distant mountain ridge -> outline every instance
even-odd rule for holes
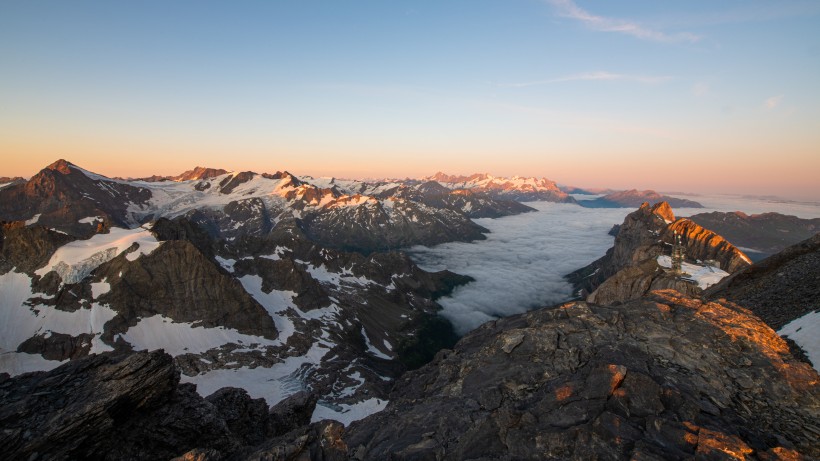
[[[58,160],[27,181],[10,184],[0,190],[0,220],[38,223],[84,238],[94,235],[98,223],[104,226],[132,227],[163,217],[186,216],[219,238],[234,238],[241,234],[263,235],[271,231],[279,221],[292,220],[313,240],[337,248],[367,252],[392,249],[419,244],[431,245],[455,240],[466,241],[482,239],[487,231],[471,221],[471,217],[499,217],[533,210],[523,205],[483,194],[417,190],[403,184],[384,185],[348,181],[347,186],[357,185],[358,189],[336,185],[325,187],[298,178],[287,172],[258,174],[254,172],[228,172],[224,170],[199,167],[164,181],[120,180],[92,173],[64,160]]]
[[[693,215],[688,218],[702,226],[720,234],[737,246],[746,248],[751,251],[750,257],[758,260],[781,251],[788,247],[811,237],[820,231],[820,218],[805,219],[773,212],[749,215],[737,210],[736,212],[720,212],[702,213]]]
[[[703,208],[703,205],[695,201],[662,195],[653,190],[645,190],[641,191],[634,189],[630,190],[614,192],[602,197],[590,200],[579,200],[578,203],[584,207],[595,208],[627,208],[638,207],[644,202],[654,203],[667,202],[671,206],[677,208]]]
[[[445,271],[433,273],[422,271],[405,255],[391,250],[405,246],[484,238],[486,230],[471,221],[469,213],[484,210],[502,215],[531,211],[527,206],[478,194],[413,189],[405,186],[376,194],[376,186],[366,185],[365,195],[337,185],[323,188],[285,172],[262,174],[198,168],[162,181],[112,179],[92,172],[60,159],[30,179],[0,189],[0,307],[4,320],[0,337],[0,373],[16,374],[53,368],[64,361],[104,352],[119,354],[139,350],[165,348],[183,374],[183,381],[197,383],[203,393],[225,385],[248,386],[273,404],[305,387],[322,394],[317,412],[339,418],[361,417],[381,407],[392,379],[406,367],[428,362],[434,352],[456,340],[449,322],[436,316],[436,298],[472,279]]]
[[[519,201],[533,201],[540,200],[565,203],[575,203],[574,199],[564,192],[560,190],[555,182],[546,178],[527,177],[515,176],[510,178],[493,176],[486,173],[476,173],[468,176],[450,175],[439,172],[429,177],[424,178],[420,181],[435,181],[450,189],[463,189],[487,193],[495,197],[506,198]]]
[[[28,181],[0,189],[0,443],[12,459],[185,459],[205,461],[279,459],[301,460],[478,459],[814,459],[820,456],[820,374],[793,358],[786,342],[739,301],[779,320],[783,311],[811,312],[818,286],[818,235],[755,267],[730,241],[690,220],[676,217],[668,202],[643,203],[618,226],[614,246],[600,259],[575,272],[577,286],[593,291],[589,297],[488,322],[457,341],[448,323],[436,315],[438,298],[471,279],[448,271],[427,272],[392,247],[419,242],[468,240],[481,231],[469,218],[529,211],[526,206],[489,191],[489,175],[451,184],[434,180],[356,181],[249,172],[190,171],[190,179],[154,181],[107,178],[59,160]],[[706,296],[693,281],[693,266],[721,276],[711,263],[735,274]],[[689,275],[667,273],[668,252],[681,235]]]

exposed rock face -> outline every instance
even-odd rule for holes
[[[471,218],[496,218],[535,211],[535,209],[517,201],[500,198],[491,198],[490,194],[475,191],[468,189],[462,189],[450,190],[434,182],[438,187],[425,183],[415,189],[421,192],[418,200],[429,206],[441,208],[446,208],[463,211]]]
[[[88,355],[91,348],[92,334],[81,334],[77,336],[73,336],[65,334],[52,332],[47,335],[43,334],[32,336],[18,346],[17,352],[22,352],[30,354],[37,354],[48,360],[65,361],[63,360],[74,359]]]
[[[655,191],[651,190],[640,191],[633,189],[633,190],[614,192],[602,197],[591,200],[581,200],[577,203],[585,207],[596,208],[628,208],[640,206],[644,202],[655,203],[666,202],[671,206],[677,208],[704,208],[701,204],[692,200],[677,198],[659,194]]]
[[[787,459],[791,456],[819,457],[820,379],[814,370],[792,358],[784,341],[751,313],[731,303],[704,303],[668,289],[614,308],[578,302],[490,322],[464,337],[452,352],[441,353],[435,361],[400,378],[386,410],[352,425],[343,436],[354,459],[691,459],[740,459],[744,456],[765,459]]]
[[[3,176],[5,177],[0,177],[0,188],[6,187],[10,185],[21,183],[25,183],[25,179],[21,177],[9,177]]]
[[[639,209],[627,216],[619,227],[613,247],[608,250],[606,255],[587,266],[568,275],[568,280],[574,284],[577,291],[582,298],[594,291],[606,280],[623,269],[669,253],[675,232],[681,235],[687,258],[693,260],[717,260],[721,268],[729,273],[750,265],[750,261],[743,253],[720,236],[697,225],[683,218],[676,220],[671,208],[667,202],[661,202],[650,207],[648,203],[642,204]],[[645,280],[646,287],[652,284],[652,280]],[[645,292],[635,292],[634,297],[638,297]],[[673,287],[669,284],[660,286]]]
[[[292,455],[305,452],[341,429],[337,422],[314,427],[308,426],[316,401],[315,396],[300,394],[269,410],[262,399],[251,399],[243,389],[224,388],[206,398],[199,396],[189,384],[179,385],[179,374],[169,356],[160,351],[150,353],[137,353],[125,356],[95,355],[70,362],[52,371],[28,374],[15,378],[0,380],[0,441],[6,459],[168,459],[184,454],[189,459],[221,460],[257,450],[256,446],[271,440],[290,440]],[[290,436],[280,437],[294,430],[302,432]]]
[[[299,389],[310,389],[320,395],[322,408],[340,408],[372,399],[384,399],[394,379],[407,368],[427,363],[440,348],[452,346],[457,339],[449,323],[437,316],[436,298],[472,279],[445,271],[431,274],[420,269],[406,255],[397,252],[365,254],[328,249],[307,239],[294,221],[279,221],[275,229],[265,236],[245,235],[229,241],[216,239],[184,217],[154,221],[152,229],[113,229],[105,242],[92,244],[39,226],[10,225],[3,228],[4,246],[0,247],[0,266],[15,273],[4,273],[2,314],[8,321],[0,338],[3,353],[0,370],[15,375],[35,369],[52,369],[61,361],[110,350],[123,351],[166,348],[187,381],[197,382],[210,392],[209,381],[224,383],[219,373],[226,369],[249,374],[281,377],[263,395],[272,405]],[[67,264],[51,261],[56,251],[77,256]],[[133,244],[120,244],[121,236],[141,235]],[[236,377],[229,385],[243,387],[246,382]],[[53,270],[38,267],[49,261]],[[56,249],[67,242],[75,246]]]
[[[697,285],[670,274],[657,263],[656,259],[650,258],[639,264],[628,266],[622,269],[599,285],[597,289],[585,299],[589,302],[607,305],[618,304],[643,296],[651,291],[665,289],[673,289],[681,293],[694,297],[702,292]]]
[[[749,266],[752,262],[745,254],[718,234],[704,228],[682,217],[668,226],[661,232],[661,238],[666,242],[672,242],[675,232],[681,235],[686,247],[687,256],[696,260],[713,260],[719,263],[722,270],[732,273]]]
[[[349,200],[365,200],[364,204],[353,207],[340,207],[336,209],[307,214],[297,222],[307,237],[323,245],[348,251],[370,252],[396,249],[419,243],[432,245],[453,241],[471,241],[485,239],[487,230],[471,221],[462,214],[449,209],[438,209],[434,212],[429,212],[430,208],[417,202],[407,201],[395,204],[393,209],[400,208],[401,219],[394,219],[378,201],[354,196]]]
[[[26,227],[22,221],[10,223],[0,223],[0,274],[6,273],[14,267],[19,271],[30,273],[47,263],[57,248],[76,239],[63,233],[53,231],[41,226],[34,226]]]
[[[110,291],[98,297],[98,301],[113,306],[121,320],[115,318],[105,336],[110,337],[122,331],[113,325],[120,323],[134,325],[138,319],[160,314],[178,322],[195,322],[207,327],[229,327],[245,333],[273,339],[277,337],[277,331],[273,321],[265,309],[246,292],[238,281],[221,271],[192,244],[186,241],[179,240],[166,242],[150,254],[131,261],[122,255],[101,266],[96,273],[99,280],[106,280],[111,286]]]
[[[738,211],[730,213],[715,212],[692,215],[689,219],[694,222],[723,236],[735,245],[755,250],[755,252],[749,252],[749,256],[759,260],[783,250],[787,247],[798,243],[813,236],[820,231],[820,218],[810,219],[802,219],[797,217],[775,213],[767,213],[750,215]]]
[[[706,291],[704,295],[710,299],[726,299],[747,307],[773,328],[778,329],[790,321],[819,308],[820,298],[820,233],[777,254],[769,257],[728,277]]]
[[[316,184],[301,180],[287,172],[260,175],[250,171],[235,173],[199,167],[174,177],[155,177],[142,180],[110,179],[82,169],[64,160],[59,160],[25,183],[9,183],[0,188],[0,221],[25,221],[27,225],[39,224],[65,232],[79,238],[86,238],[114,227],[132,228],[147,222],[184,216],[205,229],[213,238],[231,240],[246,235],[265,236],[283,221],[295,221],[305,235],[324,246],[362,252],[387,251],[418,244],[432,245],[452,241],[468,241],[483,239],[487,230],[471,222],[470,217],[499,217],[529,211],[533,208],[478,190],[435,190],[431,187],[415,187],[419,181],[372,183],[357,181],[313,180]],[[537,185],[536,190],[553,190],[547,185]]]
[[[170,179],[177,181],[199,180],[212,178],[223,175],[228,173],[228,171],[221,169],[217,169],[197,166],[194,169],[186,171]]]
[[[41,171],[27,182],[16,184],[0,189],[0,220],[13,221],[24,220],[33,220],[38,224],[50,227],[54,227],[78,237],[86,238],[98,232],[98,224],[128,227],[134,224],[128,213],[128,204],[144,204],[152,196],[148,189],[93,175],[87,175],[85,171],[64,160],[59,160]],[[84,219],[98,217],[98,221],[79,222]]]

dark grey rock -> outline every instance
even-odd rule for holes
[[[723,446],[749,457],[795,451],[812,458],[820,454],[812,428],[820,415],[820,389],[817,371],[793,359],[783,339],[748,311],[731,303],[703,302],[666,289],[612,308],[578,301],[488,323],[464,337],[452,352],[440,354],[430,364],[404,375],[391,393],[389,406],[382,412],[352,424],[343,436],[354,459],[678,459],[719,457]]]

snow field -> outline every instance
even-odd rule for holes
[[[777,333],[782,336],[786,336],[793,340],[803,349],[816,370],[820,373],[820,310],[815,310],[784,325]]]

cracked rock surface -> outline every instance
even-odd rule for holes
[[[793,359],[784,340],[750,312],[729,302],[704,302],[664,289],[614,308],[577,301],[488,323],[464,337],[453,351],[443,351],[432,363],[399,379],[385,411],[353,424],[343,436],[354,459],[753,459],[796,459],[819,456],[820,378],[814,369]]]

